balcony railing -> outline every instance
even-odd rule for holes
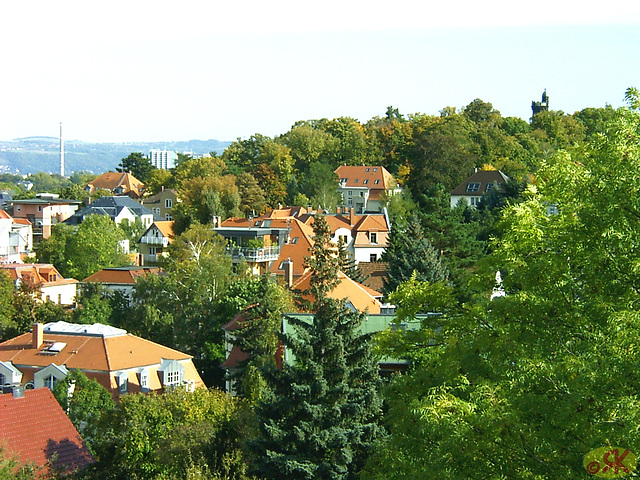
[[[242,247],[227,247],[227,254],[231,255],[231,256],[234,261],[240,261],[240,259],[244,258],[244,260],[251,263],[273,261],[277,260],[279,256],[279,249],[276,245],[271,247],[256,248]]]
[[[166,237],[154,237],[144,236],[140,238],[140,243],[150,245],[154,245],[166,247],[168,246],[168,240],[170,240]]]

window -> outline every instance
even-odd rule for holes
[[[165,219],[166,221],[170,221],[172,220],[172,216],[171,215],[167,213],[166,215],[165,213]]]
[[[377,172],[378,168],[377,167],[373,169],[373,172]]]
[[[347,178],[341,178],[340,181],[340,183],[345,183],[347,182]]]
[[[488,185],[487,183],[486,191],[488,191],[492,190],[495,186],[497,184],[493,183],[489,183]]]
[[[19,205],[17,205],[17,211],[20,212],[21,210],[21,206]]]
[[[368,184],[368,181],[370,180],[366,179],[363,181],[363,184]]]
[[[40,205],[38,205],[38,212],[42,212],[42,206]]]
[[[53,390],[58,381],[58,380],[55,376],[51,375],[50,375],[44,378],[44,386],[50,389],[51,390]]]
[[[355,179],[354,182],[354,184],[357,184],[359,180],[357,179]]]
[[[165,208],[172,208],[172,199],[168,198],[169,199],[165,199]]]
[[[1,373],[0,374],[0,386],[2,386],[6,384],[7,383],[6,380],[5,376]]]
[[[120,394],[123,394],[128,392],[128,378],[127,373],[123,372],[119,374],[117,378],[119,389]]]
[[[377,254],[370,254],[370,262],[374,262],[377,261]]]
[[[370,232],[369,236],[370,242],[370,243],[375,244],[377,244],[377,233],[375,232]]]
[[[165,384],[168,385],[174,385],[179,383],[180,381],[180,372],[178,371],[170,371],[166,372],[166,380]]]
[[[351,191],[348,191],[348,196],[353,196],[353,191],[349,190]]]
[[[378,185],[380,181],[381,180],[377,179],[374,181],[374,184]]]
[[[468,183],[466,190],[468,192],[478,192],[480,188],[480,183],[476,182],[472,182]]]
[[[478,206],[480,202],[480,198],[478,197],[471,197],[470,200],[470,205],[473,206]]]
[[[155,215],[160,215],[160,208],[154,208],[153,211]]]
[[[141,389],[146,390],[150,389],[149,388],[149,373],[147,370],[143,370],[140,374],[140,385]]]
[[[353,202],[351,198],[349,198],[347,203],[349,204],[347,205],[352,205],[353,203]]]
[[[369,172],[370,170],[370,168],[366,168],[366,172]]]
[[[349,244],[348,243],[348,236],[346,235],[339,235],[338,240],[344,244],[345,245]]]
[[[157,253],[157,247],[151,246],[153,247],[149,247],[149,253],[152,255],[156,255]]]

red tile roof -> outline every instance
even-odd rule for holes
[[[32,462],[36,465],[42,467],[55,458],[54,467],[61,468],[67,472],[80,469],[95,461],[79,434],[48,388],[42,388],[34,390],[25,390],[23,398],[18,398],[11,394],[0,395],[0,440],[4,443],[11,454],[17,455],[21,463]]]
[[[83,282],[92,282],[127,285],[134,285],[139,277],[144,277],[148,275],[160,274],[162,270],[157,267],[132,266],[130,267],[124,267],[106,268],[95,273],[83,280]]]

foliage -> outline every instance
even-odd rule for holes
[[[252,470],[266,479],[276,478],[309,479],[354,478],[367,456],[372,443],[382,432],[377,423],[382,409],[377,390],[377,365],[370,348],[369,337],[358,334],[358,326],[363,320],[362,315],[348,310],[343,303],[329,298],[327,294],[337,283],[337,259],[330,248],[329,228],[323,217],[317,217],[314,226],[315,240],[311,255],[307,262],[312,271],[311,288],[314,316],[310,324],[290,318],[298,335],[287,333],[281,335],[281,340],[296,361],[279,369],[265,365],[262,372],[268,385],[263,398],[256,407],[259,425],[259,437],[248,444],[252,453]]]
[[[450,274],[440,261],[440,256],[422,230],[418,217],[413,216],[408,219],[406,226],[396,223],[392,224],[389,240],[382,259],[389,264],[386,276],[384,280],[384,290],[387,294],[392,292],[402,283],[408,280],[415,274],[420,281],[439,282],[445,282]]]
[[[251,297],[245,299],[249,306],[242,311],[242,317],[241,328],[236,331],[236,339],[233,343],[249,355],[249,359],[241,365],[235,377],[236,381],[236,391],[253,402],[262,397],[264,382],[261,372],[268,365],[272,368],[276,363],[276,358],[278,350],[278,334],[281,328],[282,318],[284,313],[293,311],[293,303],[290,292],[287,288],[277,284],[273,278],[267,275],[243,282],[250,283],[253,291]]]
[[[98,427],[100,419],[114,408],[115,404],[110,393],[94,379],[90,379],[82,372],[78,370],[71,370],[67,376],[54,387],[53,393],[61,407],[67,414],[89,448],[95,453],[95,443],[100,432]],[[70,388],[73,384],[73,392],[70,394]]]
[[[77,228],[74,234],[66,239],[63,260],[59,270],[64,277],[71,278],[83,279],[103,268],[126,265],[129,261],[120,249],[119,242],[124,239],[124,233],[108,216],[100,215],[89,215]]]
[[[150,178],[151,173],[156,169],[152,164],[150,159],[145,157],[141,152],[132,152],[127,157],[122,159],[120,163],[116,168],[117,173],[118,172],[130,173],[141,182],[146,183]]]
[[[250,413],[243,403],[219,391],[199,389],[192,394],[179,388],[163,394],[123,396],[115,409],[107,412],[102,421],[103,432],[96,445],[98,463],[89,469],[85,479],[118,479],[145,480],[203,478],[194,476],[196,471],[207,472],[209,478],[248,479],[246,463],[241,448],[241,440],[251,434],[250,423]]]
[[[138,250],[138,242],[147,229],[142,222],[138,216],[132,223],[129,219],[124,219],[120,222],[119,227],[122,231],[124,235],[124,239],[129,241],[130,251],[134,252]]]
[[[35,248],[37,261],[43,263],[52,263],[65,278],[76,278],[81,280],[103,268],[126,265],[129,261],[125,254],[120,250],[119,242],[125,238],[124,233],[108,216],[100,215],[90,215],[77,228],[64,224],[58,224],[53,227],[51,237],[42,240]]]
[[[488,292],[497,268],[502,272],[506,296],[490,302],[483,300],[442,321],[436,344],[409,375],[396,379],[388,392],[390,441],[379,447],[363,478],[432,478],[434,464],[440,479],[484,478],[587,478],[582,462],[587,452],[602,446],[621,445],[635,453],[640,447],[636,367],[639,359],[636,346],[640,343],[639,282],[637,263],[640,208],[640,113],[620,108],[602,136],[596,134],[582,152],[558,153],[541,166],[537,188],[529,188],[524,201],[505,208],[500,237],[480,279]],[[547,206],[557,206],[557,213],[548,214]]]
[[[41,468],[39,468],[32,464],[22,465],[16,455],[13,457],[4,444],[0,444],[0,480],[33,480],[42,476],[43,472]]]

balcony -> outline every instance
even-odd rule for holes
[[[142,236],[139,243],[144,244],[158,246],[167,247],[170,240],[166,237],[156,237]]]
[[[275,247],[270,247],[255,248],[241,247],[228,247],[226,251],[232,257],[233,261],[240,261],[243,257],[246,262],[251,263],[274,261],[278,259],[279,255],[279,247]]]

